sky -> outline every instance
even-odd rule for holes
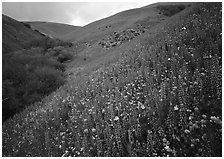
[[[2,2],[2,13],[10,17],[19,21],[43,21],[63,23],[78,26],[83,26],[97,20],[110,16],[122,11],[130,9],[137,8],[148,5],[153,3],[152,1],[148,1],[140,0],[142,1],[119,2]]]

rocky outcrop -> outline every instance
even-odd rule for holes
[[[116,32],[116,30],[114,33],[110,34],[108,38],[107,39],[103,39],[98,43],[101,47],[106,48],[110,48],[115,47],[123,43],[131,40],[145,32],[146,29],[145,28],[142,28],[138,29],[128,29],[120,32]]]

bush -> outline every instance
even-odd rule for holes
[[[65,42],[58,39],[52,39],[48,37],[44,37],[40,39],[37,39],[27,42],[23,44],[24,46],[24,48],[28,49],[32,47],[40,47],[44,49],[45,51],[49,49],[49,48],[53,48],[57,46],[71,47],[73,44],[69,42]]]
[[[47,56],[43,54],[43,49],[39,48],[31,48],[33,49],[19,51],[15,53],[10,56],[4,56],[3,61],[3,100],[2,104],[3,108],[3,120],[4,122],[7,118],[24,109],[26,105],[28,105],[34,102],[40,100],[44,96],[48,94],[56,89],[64,83],[64,76],[63,71],[65,70],[65,66],[54,59]]]
[[[73,53],[70,51],[61,46],[59,46],[52,48],[48,49],[46,54],[49,56],[54,57],[55,57],[55,60],[56,58],[58,62],[62,63],[66,61],[71,60],[73,57]]]
[[[72,53],[67,51],[62,51],[60,55],[58,56],[57,61],[58,61],[62,63],[66,61],[71,60],[73,57]]]
[[[30,29],[31,29],[31,28],[30,24],[29,24],[22,22],[21,22],[23,25]]]
[[[185,9],[185,5],[160,5],[156,8],[159,9],[162,14],[166,16],[170,16],[168,17],[172,16],[177,13]]]
[[[56,46],[56,47],[48,49],[46,54],[48,54],[50,56],[58,56],[61,52],[63,49],[63,47],[61,46]]]
[[[35,78],[34,82],[35,81],[39,85],[36,89],[36,85],[34,84],[30,85],[33,86],[34,86],[34,90],[36,90],[38,94],[44,95],[50,93],[51,91],[56,89],[56,88],[64,83],[63,73],[60,71],[48,66],[44,66],[36,68],[34,73],[33,74],[33,78]],[[33,90],[32,91],[33,93]]]

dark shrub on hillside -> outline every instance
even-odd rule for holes
[[[61,46],[56,46],[56,47],[48,49],[46,54],[48,54],[50,56],[58,56],[64,48]]]
[[[22,22],[21,23],[28,28],[32,28],[31,27],[29,24]]]
[[[43,37],[45,38],[37,39],[33,40],[26,43],[24,43],[24,48],[39,47],[43,48],[45,51],[50,48],[53,48],[57,46],[71,47],[73,44],[69,42],[65,42],[58,39],[52,39],[48,37]]]
[[[64,76],[63,72],[65,69],[64,65],[60,63],[54,59],[47,56],[42,53],[43,49],[39,48],[33,48],[29,50],[18,51],[10,56],[4,56],[3,59],[3,88],[2,94],[3,102],[2,100],[3,121],[9,117],[22,110],[28,105],[43,98],[43,97],[56,89],[64,83]]]
[[[29,89],[33,86],[33,89],[29,90],[32,92],[36,91],[37,95],[38,94],[44,95],[49,93],[53,90],[55,90],[58,86],[62,85],[64,81],[63,77],[63,73],[60,71],[48,66],[44,66],[36,68],[33,74],[33,78],[35,78],[35,79],[31,81]],[[35,82],[33,85],[33,81]]]
[[[58,56],[57,61],[61,62],[62,63],[66,61],[71,60],[73,57],[72,53],[66,51],[62,51],[60,55]]]
[[[35,29],[34,31],[35,31],[40,34],[44,36],[47,36],[39,31],[40,30]]]
[[[73,57],[73,52],[71,50],[65,49],[65,48],[61,46],[56,46],[58,47],[51,48],[47,50],[46,55],[54,58],[59,62],[62,63],[66,61],[71,60]]]
[[[185,9],[185,5],[161,5],[156,8],[159,9],[162,14],[166,16],[172,16],[177,13]]]

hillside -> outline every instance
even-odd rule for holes
[[[2,15],[2,39],[4,39],[2,42],[2,49],[3,54],[6,53],[13,51],[19,50],[24,48],[27,47],[27,43],[33,40],[35,40],[43,38],[44,36],[38,32],[35,31],[31,29],[22,23],[15,20],[5,15]]]
[[[80,73],[88,76],[88,73],[97,70],[101,65],[112,63],[109,61],[116,61],[119,57],[122,52],[126,50],[131,45],[135,45],[135,40],[138,39],[148,31],[152,30],[160,26],[167,19],[169,19],[169,16],[163,15],[157,6],[162,5],[172,5],[171,7],[175,12],[170,12],[172,16],[176,13],[180,12],[191,5],[191,3],[159,3],[140,8],[125,11],[101,20],[92,23],[83,27],[63,38],[64,40],[73,42],[76,51],[78,55],[69,65],[68,74],[74,76]]]
[[[67,74],[71,75],[66,84],[39,102],[35,103],[3,124],[2,131],[2,156],[20,156],[89,157],[172,157],[214,157],[222,156],[222,29],[222,3],[157,3],[149,6],[119,13],[113,16],[90,24],[65,37],[74,43],[77,56],[68,66]]]
[[[55,90],[65,82],[65,66],[63,63],[68,61],[72,59],[75,55],[71,47],[72,43],[62,41],[57,39],[53,39],[46,36],[42,34],[38,31],[32,30],[29,25],[15,20],[4,15],[3,14],[2,25],[2,34],[3,32],[2,41],[2,100],[2,120],[3,122],[17,113],[23,110],[29,105],[35,102],[41,100],[45,96]]]
[[[81,27],[69,25],[65,24],[49,22],[43,22],[34,21],[30,22],[23,22],[29,24],[35,31],[35,29],[37,30],[44,34],[45,34],[50,37],[61,39],[62,39],[62,36],[66,36],[70,33],[80,28],[81,28]]]
[[[68,35],[64,35],[63,39],[66,40],[74,42],[88,42],[92,43],[98,40],[100,40],[100,38],[105,37],[115,32],[119,32],[128,29],[132,29],[141,30],[148,29],[159,23],[163,20],[167,18],[166,16],[159,14],[159,10],[156,8],[158,4],[155,4],[144,7],[128,10],[114,15],[92,23],[81,28]],[[182,5],[186,6],[191,3],[183,3],[179,4]],[[178,5],[178,3],[175,4]]]

